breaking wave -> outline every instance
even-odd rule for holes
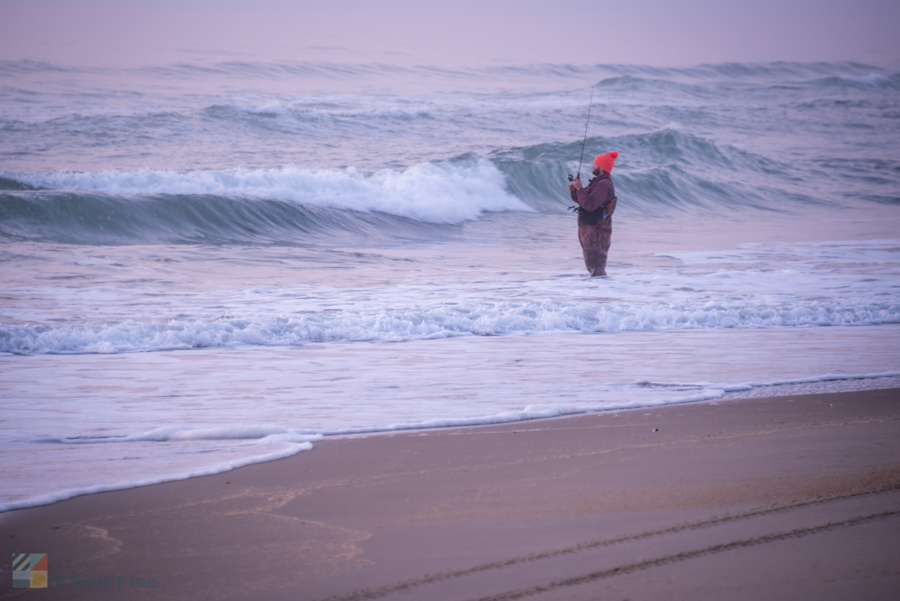
[[[110,324],[87,324],[80,326],[28,325],[0,325],[0,352],[20,354],[71,353],[107,353],[246,346],[289,346],[317,342],[354,341],[386,341],[390,342],[467,336],[521,335],[552,332],[608,332],[737,328],[748,329],[790,327],[873,325],[900,323],[900,305],[893,301],[879,303],[830,300],[802,300],[775,305],[736,301],[720,301],[697,305],[610,303],[498,303],[466,306],[460,305],[369,311],[345,311],[292,315],[259,315],[203,321],[174,320],[166,322],[128,321]]]
[[[338,232],[362,234],[381,229],[401,238],[411,227],[455,223],[476,219],[485,212],[534,210],[506,191],[502,174],[486,159],[420,164],[403,171],[384,170],[367,176],[355,170],[302,170],[291,167],[276,169],[178,172],[145,170],[129,172],[30,174],[1,174],[8,190],[18,190],[0,194],[0,236],[9,240],[31,240],[97,244],[178,243],[298,243],[318,234]]]
[[[571,202],[565,190],[567,173],[576,172],[581,143],[573,142],[500,149],[486,156],[470,153],[452,159],[421,163],[404,170],[385,169],[368,175],[355,169],[305,170],[290,166],[274,169],[236,169],[180,172],[144,169],[132,171],[33,173],[0,172],[0,239],[99,244],[178,243],[301,243],[323,233],[380,234],[387,237],[422,234],[432,224],[456,224],[480,218],[484,213],[505,211],[562,213]],[[585,154],[589,157],[612,148],[620,152],[615,178],[621,212],[637,211],[644,216],[667,215],[671,210],[792,211],[807,206],[843,206],[848,202],[900,203],[900,162],[886,157],[842,161],[839,171],[828,160],[803,167],[671,128],[646,133],[587,138]],[[865,182],[866,192],[848,200],[834,178],[844,178],[847,189]],[[835,175],[825,182],[805,169],[827,170]]]

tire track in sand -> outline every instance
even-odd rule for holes
[[[671,527],[622,536],[585,542],[574,545],[481,564],[464,569],[433,573],[417,578],[373,588],[356,590],[344,595],[331,596],[320,601],[363,601],[380,598],[396,592],[406,591],[421,586],[517,565],[576,553],[587,550],[646,539],[653,537],[701,529],[753,518],[797,509],[868,496],[900,491],[900,482],[888,486],[838,495],[823,497],[710,518],[710,519],[678,524]],[[661,560],[657,559],[627,565],[634,566]],[[649,564],[640,568],[629,567],[628,571],[653,567]],[[628,566],[623,566],[611,570],[622,570]],[[595,579],[610,576],[596,576]],[[743,541],[737,541],[728,545],[736,544]],[[767,537],[759,537],[760,541]],[[681,556],[676,554],[668,557]],[[680,561],[684,559],[663,562]]]

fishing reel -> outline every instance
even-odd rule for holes
[[[571,174],[567,174],[567,178],[570,182],[574,181],[575,177],[570,173]]]

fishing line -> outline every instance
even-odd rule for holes
[[[580,178],[580,169],[582,165],[587,133],[589,124],[592,106],[592,102],[593,94],[595,86],[591,86],[591,94],[589,102],[589,108],[586,122],[584,135],[578,169],[576,177]],[[569,181],[573,181],[573,178],[571,174],[568,174]]]

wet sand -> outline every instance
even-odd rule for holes
[[[894,599],[900,587],[900,389],[726,401],[593,414],[504,425],[410,432],[325,440],[297,456],[209,477],[81,497],[52,505],[0,514],[0,536],[6,553],[48,553],[51,591],[12,589],[8,563],[0,575],[0,598],[40,594],[42,598],[251,599],[711,599]]]

